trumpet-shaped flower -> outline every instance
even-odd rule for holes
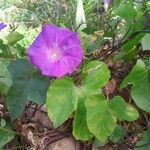
[[[38,36],[29,48],[28,51],[28,55],[30,62],[40,70],[41,70],[42,74],[47,76],[56,77],[61,77],[69,73],[70,74],[74,71],[81,62],[83,56],[83,52],[79,38],[77,34],[65,28],[61,28],[54,25],[48,24],[47,24],[43,26],[42,30]]]

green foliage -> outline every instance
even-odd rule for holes
[[[12,81],[11,76],[7,68],[8,64],[7,62],[1,62],[0,60],[0,67],[1,65],[0,70],[0,94],[6,94],[12,84]]]
[[[73,29],[75,28],[75,18],[77,2],[76,0],[57,0],[59,1],[53,0],[37,0],[39,1],[31,0],[1,0],[0,7],[0,11],[1,9],[3,13],[4,14],[0,16],[0,20],[6,20],[12,24],[15,29],[17,23],[17,26],[20,22],[24,24],[28,27],[37,27],[46,22],[54,23],[55,24],[64,26],[69,27]],[[92,18],[96,18],[97,13],[94,12],[94,8],[99,4],[99,0],[84,0],[84,4],[85,12],[89,17],[86,19],[93,27],[96,22],[97,21]]]
[[[86,104],[87,112],[87,124],[90,131],[94,134],[96,138],[103,142],[105,141],[108,136],[112,133],[115,127],[116,123],[116,117],[112,115],[109,111],[108,102],[105,98],[104,96],[100,95],[98,96],[92,96],[88,97],[85,104]]]
[[[150,34],[146,34],[142,39],[142,46],[143,50],[149,50],[150,48],[150,41],[149,43],[150,39]]]
[[[118,1],[117,3],[118,7],[115,7],[115,14],[120,16],[121,17],[125,20],[124,31],[124,41],[122,42],[126,41],[123,46],[122,49],[123,49],[120,53],[120,57],[121,57],[127,60],[131,60],[136,56],[137,52],[136,45],[141,42],[140,41],[145,34],[140,31],[144,28],[144,12],[139,9],[138,10],[136,6],[135,8],[135,2],[134,4],[133,0],[128,0],[130,1],[122,1],[122,3]]]
[[[17,32],[13,32],[9,34],[6,38],[7,41],[9,45],[14,45],[15,44],[22,39],[23,39],[24,36],[21,34]]]
[[[5,58],[10,58],[11,56],[9,48],[9,45],[8,45],[3,42],[4,41],[0,39],[0,57]]]
[[[110,139],[113,143],[117,143],[121,141],[122,139],[123,141],[124,136],[125,138],[126,133],[125,129],[120,125],[116,125],[116,126],[113,132],[110,137]]]
[[[110,77],[110,72],[107,65],[105,63],[98,61],[92,61],[86,65],[83,69],[84,78],[83,81],[83,89],[87,96],[88,95],[93,95],[101,93],[101,88],[106,84]]]
[[[0,148],[4,148],[2,147],[4,146],[14,138],[15,134],[14,133],[10,128],[11,127],[1,127],[0,125]]]
[[[10,115],[13,120],[20,116],[24,109],[25,105],[26,104],[30,101],[32,101],[36,103],[41,104],[45,103],[47,89],[49,85],[50,81],[46,78],[42,76],[35,70],[33,68],[30,63],[26,60],[22,59],[19,59],[9,64],[8,69],[11,74],[13,83],[8,92],[7,97],[7,104]]]
[[[87,124],[91,124],[88,121],[90,117],[88,111],[89,113],[89,109],[85,106],[85,102],[87,105],[86,96],[88,99],[88,95],[93,95],[93,92],[99,95],[101,87],[103,87],[109,79],[110,75],[110,73],[107,67],[107,65],[99,61],[92,61],[83,68],[83,73],[84,79],[83,86],[79,88],[75,87],[73,81],[69,78],[58,79],[53,82],[48,91],[47,98],[47,107],[48,113],[54,124],[54,128],[59,126],[69,118],[72,112],[76,110],[75,115],[75,117],[73,125],[73,132],[74,136],[78,139],[84,140],[88,140],[92,138],[92,133],[91,135],[90,130],[95,136],[95,132],[92,132]],[[110,118],[108,113],[108,117],[104,118],[109,125],[109,122],[107,122],[111,117]],[[108,130],[106,135],[104,135],[106,138],[109,131],[110,133],[110,130]],[[91,121],[92,127],[95,123]],[[86,93],[89,92],[88,88],[89,90],[90,88],[90,93]],[[97,81],[95,82],[93,84],[93,81]],[[87,114],[86,116],[86,112],[87,110]],[[117,120],[113,120],[111,121],[115,121]],[[86,88],[86,92],[85,91]]]
[[[131,91],[131,95],[133,99],[139,108],[140,108],[148,112],[150,112],[150,88],[149,73],[147,68],[146,67],[146,66],[142,60],[138,60],[137,63],[133,69],[124,81],[123,80],[122,86],[124,86],[128,84],[133,84],[132,87]]]
[[[144,33],[140,33],[140,32],[144,27],[144,16],[142,12],[138,12],[137,15],[135,15],[132,21],[133,22],[131,25],[131,21],[126,21],[125,30],[125,34],[128,33],[126,38],[127,38],[133,34],[137,32],[139,32],[136,36],[128,41],[124,46],[124,49],[128,55],[129,52],[128,51],[132,49],[135,45],[139,43],[142,38],[142,36],[143,38],[145,34]]]
[[[92,139],[93,135],[94,134],[91,134],[87,126],[86,115],[85,99],[83,98],[79,98],[78,100],[77,109],[74,117],[73,128],[73,135],[77,138],[75,139],[83,140],[87,140]]]
[[[49,116],[52,120],[54,124],[54,127],[58,127],[67,120],[74,111],[75,111],[73,126],[73,134],[77,139],[82,140],[90,140],[94,135],[99,141],[103,142],[111,135],[116,126],[117,119],[132,121],[138,119],[138,113],[135,108],[127,104],[122,98],[118,96],[109,101],[102,95],[101,89],[108,81],[110,77],[110,73],[108,69],[107,65],[99,61],[92,61],[84,66],[82,70],[83,79],[83,83],[80,87],[76,87],[71,79],[71,78],[66,77],[62,79],[58,79],[53,82],[50,87],[48,91],[47,98],[47,108]]]
[[[70,117],[71,113],[75,110],[77,101],[77,92],[76,88],[73,83],[73,82],[70,78],[66,77],[66,78],[55,80],[52,84],[48,90],[46,103],[47,107],[48,114],[51,119],[52,119],[54,126],[54,127],[58,127],[59,126],[63,123]]]
[[[12,32],[7,35],[5,40],[1,40],[0,38],[0,57],[7,59],[16,58],[21,58],[25,56],[26,56],[26,49],[24,44],[22,44],[24,39],[24,35],[19,33],[20,32]],[[30,33],[31,35],[31,30]]]
[[[131,0],[130,1],[125,3],[121,3],[118,7],[115,8],[115,13],[119,16],[123,18],[127,21],[131,21],[134,17],[135,19],[136,13],[136,12],[134,8],[133,1]]]
[[[142,135],[142,136],[141,140],[136,143],[135,148],[134,150],[149,150],[150,148],[150,135],[149,131],[145,131]]]
[[[139,116],[138,113],[135,108],[126,103],[120,96],[116,96],[110,101],[109,106],[112,112],[118,119],[123,120],[132,121],[136,120]]]
[[[95,148],[99,148],[105,146],[108,142],[109,139],[107,139],[103,142],[102,142],[97,139],[96,138],[93,144],[93,145]]]

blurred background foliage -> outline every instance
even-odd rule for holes
[[[1,12],[0,20],[5,20],[11,24],[12,26],[16,26],[21,23],[27,26],[28,27],[33,27],[33,28],[37,27],[46,22],[51,22],[58,25],[69,27],[73,29],[74,29],[75,21],[76,8],[77,4],[77,0],[1,0],[0,7],[0,14]],[[102,0],[84,0],[84,5],[85,13],[87,17],[87,22],[90,24],[94,24],[95,21],[96,23],[96,19],[98,16],[98,9],[102,4]]]
[[[76,28],[75,22],[77,5],[77,0],[1,0],[0,5],[0,21],[2,21],[6,23],[9,27],[9,31],[12,32],[16,31],[20,33],[25,37],[23,39],[18,42],[21,46],[27,48],[31,43],[37,34],[40,30],[42,25],[45,23],[52,23],[63,27],[67,27],[73,30],[73,32]],[[96,20],[100,17],[100,13],[99,10],[102,6],[102,1],[104,0],[84,0],[84,8],[86,16],[86,19],[87,25],[90,25],[90,30],[94,29],[94,31],[96,26],[97,30],[100,26],[100,22]],[[3,35],[4,31],[3,31],[0,36],[1,38]],[[84,47],[86,47],[87,43],[85,42]],[[8,30],[4,34],[8,34]],[[83,39],[83,41],[87,41],[85,40]]]

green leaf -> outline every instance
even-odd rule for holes
[[[85,28],[81,31],[89,35],[94,33],[95,30],[96,32],[96,28],[94,27],[89,27],[89,26]]]
[[[128,104],[119,96],[115,96],[110,102],[109,100],[109,106],[111,110],[117,118],[123,120],[121,119],[129,121],[133,121],[137,119],[138,119],[139,115],[135,108]]]
[[[136,12],[134,8],[133,2],[134,1],[130,0],[130,2],[121,3],[118,7],[115,7],[115,14],[125,19],[126,20],[130,20],[134,18],[135,18],[136,14]]]
[[[73,126],[73,133],[74,137],[78,140],[84,140],[84,141],[92,139],[93,135],[94,134],[91,134],[87,126],[86,115],[86,111],[85,104],[84,100],[86,99],[80,98],[78,100],[77,108],[74,119]]]
[[[149,131],[145,131],[142,135],[142,139],[136,143],[135,148],[134,150],[149,150],[150,148],[150,135]]]
[[[109,141],[108,137],[104,142],[102,142],[97,139],[96,138],[93,144],[93,146],[95,149],[105,146]]]
[[[5,127],[6,126],[6,122],[5,119],[2,118],[0,121],[0,125],[1,127]]]
[[[142,39],[142,49],[145,50],[150,50],[150,41],[149,43],[150,39],[150,34],[146,34]]]
[[[8,43],[8,44],[13,45],[17,43],[19,41],[25,37],[21,34],[17,32],[13,32],[9,34],[6,38],[6,39]]]
[[[132,34],[138,31],[142,30],[142,29],[144,26],[144,14],[142,12],[138,12],[136,16],[134,16],[134,20],[132,24],[130,23],[132,22],[128,21],[126,23],[125,30],[126,32],[129,31],[126,38]],[[128,42],[132,45],[134,45],[139,42],[139,40],[146,34],[139,33],[141,34],[139,34],[130,41]],[[132,41],[133,43],[134,44],[131,43]],[[124,47],[127,48],[127,47],[128,46]]]
[[[92,95],[96,94],[94,95],[101,93],[101,89],[108,81],[110,77],[110,72],[107,65],[105,63],[98,61],[92,61],[86,65],[83,69],[83,74],[85,74],[85,76],[83,80],[83,91],[84,91],[86,95]]]
[[[114,7],[116,10],[119,6],[122,0],[113,0]]]
[[[6,94],[11,86],[12,85],[12,81],[11,76],[7,68],[8,64],[9,63],[3,62],[0,61],[0,94]]]
[[[116,143],[122,140],[123,140],[124,136],[125,138],[126,133],[125,129],[120,125],[116,125],[116,126],[113,132],[110,137],[110,140],[114,143]]]
[[[148,78],[149,77],[144,77],[146,76],[140,78],[143,78],[140,83],[141,84],[137,84],[133,85],[131,92],[132,97],[135,102],[138,106],[140,108],[148,112],[149,114],[150,112],[150,82]]]
[[[87,124],[90,131],[94,134],[96,138],[102,142],[104,142],[107,138],[113,131],[116,125],[116,119],[113,115],[109,113],[108,102],[105,98],[104,96],[100,95],[98,96],[93,96],[87,97],[85,104],[86,105],[87,115]]]
[[[140,78],[147,74],[147,70],[145,64],[142,60],[138,60],[136,64],[132,70],[129,74],[123,81],[121,85],[121,87],[124,87],[128,85],[129,84],[137,84],[135,83],[139,84],[141,82],[142,78]]]
[[[13,139],[15,135],[13,131],[8,127],[1,127],[0,125],[0,148],[2,148],[9,142]]]
[[[133,84],[132,87],[131,91],[131,95],[133,99],[139,108],[140,108],[148,112],[150,112],[150,86],[149,73],[146,67],[146,66],[142,60],[138,60],[137,63],[133,69],[130,73],[125,79],[122,84],[122,87],[126,86],[128,84]]]
[[[4,44],[3,40],[0,39],[0,57],[5,58],[10,58],[11,56],[10,52],[9,45]]]
[[[66,77],[62,79],[58,79],[53,82],[49,88],[47,94],[47,98],[46,102],[48,114],[51,120],[53,121],[54,125],[55,128],[59,126],[65,122],[70,116],[73,111],[75,110],[77,101],[77,90],[71,78],[67,77]]]
[[[32,101],[39,104],[43,104],[44,103],[46,98],[46,94],[48,87],[50,83],[48,79],[44,77],[36,71],[34,69],[28,61],[23,59],[22,59],[12,62],[8,67],[10,73],[11,73],[13,80],[13,84],[9,90],[8,93],[6,101],[7,103],[8,109],[12,119],[14,120],[15,119],[21,114],[24,109],[25,105],[26,104],[30,101]]]
[[[129,60],[134,58],[137,52],[137,48],[136,47],[138,43],[140,43],[142,38],[144,37],[145,33],[138,33],[135,37],[129,40],[128,41],[127,43],[123,45],[124,54],[124,58]],[[125,35],[128,31],[127,37],[126,35],[126,39],[131,35],[137,32],[141,31],[144,26],[144,14],[142,13],[138,13],[136,17],[135,15],[135,20],[131,25],[131,21],[126,22],[125,29],[126,33],[125,31]]]
[[[126,20],[125,29],[124,28],[125,32],[124,34],[125,38],[126,39],[123,39],[128,41],[123,45],[123,49],[122,50],[119,54],[120,56],[118,57],[124,58],[126,60],[132,60],[137,54],[137,47],[136,47],[138,43],[140,43],[142,38],[144,37],[145,33],[138,32],[141,31],[144,26],[144,15],[143,13],[139,11],[134,17],[132,21],[128,20]],[[139,33],[137,34],[135,35],[137,36],[132,36],[136,34],[135,33]],[[127,38],[131,37],[130,38],[130,39]]]

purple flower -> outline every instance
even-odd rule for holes
[[[5,23],[0,23],[0,30],[1,30],[7,26],[8,25],[3,24]]]
[[[61,77],[67,74],[67,73],[71,74],[77,67],[81,62],[83,56],[83,52],[79,38],[77,34],[65,28],[61,28],[54,25],[48,24],[47,24],[43,26],[42,30],[31,46],[29,47],[28,52],[28,56],[30,60],[30,62],[40,70],[41,70],[43,75],[55,77]]]
[[[107,10],[111,1],[112,0],[104,0],[104,4],[105,10]]]

